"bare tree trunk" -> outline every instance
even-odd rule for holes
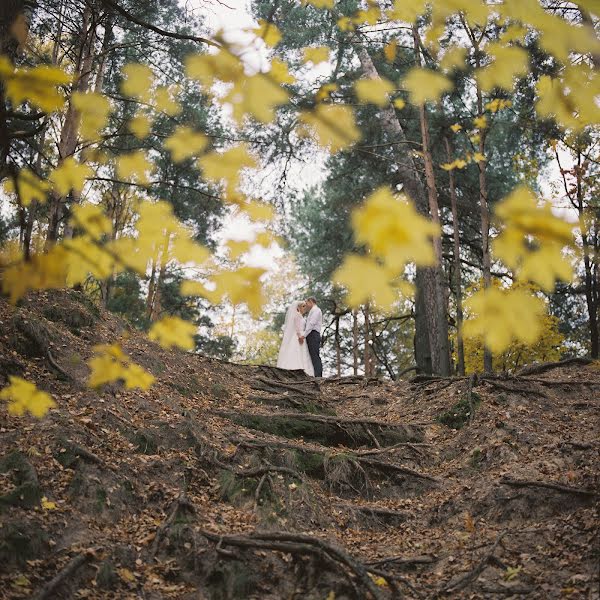
[[[578,211],[582,242],[584,262],[585,295],[589,319],[590,349],[590,356],[595,359],[599,357],[598,305],[597,298],[595,293],[594,276],[592,269],[588,234],[585,222],[581,164],[581,152],[577,153],[576,181],[577,207]]]
[[[363,307],[364,323],[364,373],[365,377],[369,377],[371,374],[370,342],[370,330],[369,307],[368,303]]]
[[[153,311],[153,307],[156,287],[157,259],[152,261],[151,271],[148,288],[148,292],[146,300],[146,316],[148,320],[151,320],[151,316]]]
[[[431,324],[433,330],[430,337],[436,342],[436,352],[432,353],[433,367],[435,372],[443,376],[449,376],[451,372],[446,293],[444,287],[442,241],[441,232],[439,237],[434,238],[433,244],[437,263],[434,268],[434,283],[435,301],[430,304],[435,304],[436,312],[436,318],[432,319]],[[430,138],[427,112],[425,104],[419,105],[420,125],[422,140],[422,147],[426,178],[427,192],[430,212],[432,221],[441,229],[441,222],[433,162],[430,146]],[[417,27],[413,26],[414,47],[417,65],[421,67],[420,42]]]
[[[456,311],[457,345],[457,372],[460,376],[465,374],[464,348],[464,343],[462,333],[463,318],[462,295],[462,280],[460,254],[460,232],[458,218],[458,206],[455,183],[454,172],[450,169],[449,174],[450,199],[453,222],[454,271],[454,276]],[[444,140],[446,148],[448,162],[452,162],[453,152],[449,141],[446,136]]]
[[[90,6],[85,6],[83,14],[81,33],[81,44],[76,71],[77,77],[73,90],[81,92],[88,90],[92,72],[92,68],[95,51],[96,29],[95,17]],[[71,103],[67,110],[61,132],[61,136],[58,147],[59,155],[59,162],[74,154],[77,147],[77,133],[78,123],[77,112]],[[63,219],[66,199],[56,194],[51,194],[49,200],[49,221],[46,244],[46,248],[50,246],[58,239],[60,224]],[[73,233],[68,227],[65,232],[65,237],[70,237]]]
[[[437,304],[435,268],[417,268],[416,280],[415,323],[415,358],[419,372],[441,374],[440,367],[442,363],[440,351],[448,347],[447,341],[440,346],[439,340],[440,330],[437,324],[440,313]],[[390,138],[399,143],[395,146],[397,172],[406,194],[414,201],[417,211],[426,217],[429,213],[428,202],[425,189],[418,175],[418,171],[411,152],[400,150],[408,148],[406,136],[393,107],[389,106],[379,109],[383,129]],[[369,54],[362,45],[356,45],[356,51],[365,75],[372,79],[378,79],[379,75]]]
[[[358,375],[358,312],[356,308],[352,312],[352,320],[353,324],[352,328],[353,344],[353,373],[355,376]]]
[[[341,358],[340,335],[340,316],[336,314],[335,329],[335,336],[336,358],[336,363],[337,377],[341,377]]]

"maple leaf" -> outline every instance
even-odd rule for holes
[[[148,172],[153,171],[153,165],[148,159],[146,153],[142,150],[138,150],[127,154],[123,154],[117,157],[116,162],[116,172],[118,177],[126,181],[135,181],[142,185],[148,185],[149,181]]]
[[[350,306],[357,307],[371,300],[379,307],[384,310],[389,309],[399,297],[398,291],[390,284],[394,274],[370,257],[354,255],[345,256],[343,263],[332,275],[332,281],[346,288],[348,292],[346,300]],[[367,280],[369,282],[368,286],[364,284]]]
[[[462,130],[462,126],[459,124],[457,123],[450,126],[450,129],[455,133],[460,132],[458,131]]]
[[[41,500],[41,507],[45,510],[55,510],[57,509],[57,505],[55,502],[49,501],[47,497],[45,495]]]
[[[239,58],[224,48],[215,54],[200,54],[188,56],[186,60],[186,74],[191,78],[199,81],[209,89],[217,79],[226,82],[234,82],[244,78],[244,68]]]
[[[19,170],[16,179],[16,189],[13,181],[9,180],[4,184],[4,188],[7,193],[17,193],[20,203],[27,208],[34,200],[40,203],[46,202],[46,195],[50,187],[49,183],[41,179],[29,168],[26,167]]]
[[[286,103],[289,98],[288,92],[277,83],[271,80],[263,74],[259,73],[255,75],[246,77],[234,83],[233,87],[223,99],[223,103],[230,103],[233,108],[233,115],[239,124],[245,117],[251,115],[261,122],[268,123],[275,118],[275,107]]]
[[[394,0],[393,7],[388,12],[388,17],[392,20],[397,20],[409,23],[416,21],[417,17],[425,12],[426,8],[425,6],[426,0]]]
[[[438,101],[445,92],[452,90],[452,82],[443,75],[437,72],[427,69],[417,67],[410,70],[404,79],[403,84],[409,93],[411,104],[420,105],[428,101]]]
[[[315,101],[320,102],[330,98],[332,93],[338,89],[338,85],[333,83],[328,83],[320,87],[315,96]]]
[[[467,49],[459,46],[452,46],[447,49],[440,62],[440,68],[445,72],[453,70],[464,66],[467,54]]]
[[[27,102],[45,112],[52,112],[60,109],[64,105],[65,99],[58,88],[72,82],[72,77],[60,68],[45,65],[29,68],[14,68],[8,59],[4,56],[0,56],[0,78],[4,83],[6,95],[15,106]]]
[[[514,85],[515,78],[525,75],[528,71],[529,59],[529,55],[526,50],[513,46],[506,46],[502,44],[493,42],[488,45],[486,49],[487,53],[495,59],[491,64],[478,70],[475,75],[480,86],[483,91],[489,92],[496,88],[500,88],[511,90]]]
[[[466,338],[482,336],[486,345],[493,353],[500,354],[516,341],[531,345],[537,340],[541,332],[541,318],[544,313],[544,302],[531,293],[521,289],[501,289],[490,287],[476,293],[465,301],[465,308],[472,316],[465,321],[463,327],[463,334]]]
[[[259,315],[264,301],[264,293],[261,278],[266,271],[262,268],[245,266],[238,269],[223,271],[212,276],[212,280],[216,285],[216,290],[207,293],[206,297],[213,302],[222,300],[223,298],[228,297],[232,304],[236,305],[245,303],[254,316]]]
[[[154,80],[154,73],[151,68],[143,64],[129,63],[123,67],[122,72],[124,79],[121,84],[121,90],[123,94],[140,100],[148,103],[151,99],[151,90]]]
[[[74,92],[71,97],[71,102],[73,106],[79,114],[79,133],[84,140],[91,141],[97,140],[100,136],[102,129],[106,126],[111,110],[111,105],[109,99],[95,92]]]
[[[272,206],[263,202],[253,201],[248,201],[240,206],[244,213],[248,215],[253,221],[271,221],[274,216],[274,210]]]
[[[399,98],[395,98],[393,102],[394,107],[400,110],[404,108],[406,106],[406,102],[403,99]]]
[[[187,350],[192,350],[195,346],[194,337],[197,333],[197,327],[191,323],[187,322],[176,316],[167,316],[156,322],[152,326],[149,331],[148,336],[150,340],[156,341],[163,347],[168,349],[174,347],[178,347]]]
[[[314,110],[301,112],[299,119],[314,132],[319,143],[322,147],[327,148],[334,153],[351,145],[360,139],[360,132],[355,123],[353,111],[349,107],[337,105],[329,105],[319,104]]]
[[[360,244],[367,244],[374,254],[384,260],[386,266],[396,273],[400,272],[408,262],[414,262],[419,265],[431,265],[435,260],[432,241],[433,237],[439,235],[439,228],[432,222],[418,214],[411,203],[403,197],[394,196],[389,188],[381,187],[370,195],[361,207],[352,212],[352,222],[356,240]]]
[[[277,82],[281,84],[291,84],[295,82],[295,78],[291,75],[289,73],[287,64],[279,59],[275,58],[271,61],[269,73],[273,79]]]
[[[50,395],[45,392],[38,390],[35,385],[17,376],[9,375],[9,385],[0,390],[0,399],[8,401],[8,410],[9,414],[19,416],[23,415],[26,411],[38,418],[42,418],[47,413],[49,409],[57,406]]]
[[[273,47],[278,44],[282,37],[281,33],[275,24],[272,23],[263,19],[259,19],[258,22],[259,27],[249,30],[255,33],[258,37],[262,38],[267,46]]]
[[[147,115],[143,114],[138,114],[128,121],[128,129],[133,133],[135,137],[141,140],[145,138],[150,134],[152,127],[152,121]]]
[[[202,170],[205,177],[217,183],[223,180],[227,181],[228,187],[233,188],[239,183],[242,169],[250,168],[254,168],[258,165],[250,152],[247,144],[243,143],[223,152],[212,152],[200,158],[198,163]]]
[[[73,205],[72,212],[71,223],[76,227],[80,227],[85,230],[89,236],[96,240],[101,239],[103,235],[108,234],[112,232],[112,224],[100,206],[90,203]]]
[[[311,62],[315,65],[328,61],[330,57],[330,49],[327,47],[307,47],[303,49],[303,63]]]
[[[309,4],[317,8],[334,9],[334,0],[302,0],[303,5]]]
[[[49,178],[58,194],[65,197],[72,190],[80,194],[87,178],[91,177],[92,173],[92,169],[88,166],[77,162],[73,157],[68,157],[56,168],[50,173]]]
[[[385,57],[388,62],[393,62],[395,59],[397,54],[398,42],[394,39],[388,43],[384,46],[383,51]]]
[[[180,162],[201,152],[208,145],[208,140],[204,134],[194,131],[191,127],[183,126],[178,126],[175,130],[172,135],[167,138],[163,146],[171,152],[172,157],[175,162]]]
[[[363,79],[359,80],[354,83],[354,89],[357,96],[360,101],[366,103],[371,103],[380,106],[385,106],[389,100],[389,95],[394,91],[394,87],[392,83],[386,79],[382,78],[378,78],[374,79]]]
[[[487,128],[488,124],[487,119],[485,115],[479,115],[473,119],[473,124],[476,128],[481,129],[483,129]]]
[[[183,110],[179,103],[172,99],[172,95],[178,91],[178,86],[173,86],[169,87],[165,86],[158,86],[154,95],[154,108],[159,111],[160,111],[169,116],[178,116]]]
[[[88,382],[89,387],[98,387],[104,384],[116,381],[123,380],[127,389],[139,388],[146,390],[151,386],[155,378],[138,365],[132,363],[117,344],[111,345],[101,345],[93,347],[94,353],[94,357],[87,362],[91,370]]]

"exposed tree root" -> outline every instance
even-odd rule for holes
[[[320,394],[320,390],[317,384],[311,381],[294,383],[296,382],[282,382],[261,377],[257,377],[251,382],[251,386],[256,389],[261,385],[276,389],[280,394],[282,389],[296,394],[311,395],[316,396]]]
[[[160,525],[156,533],[150,552],[150,557],[155,557],[158,551],[161,542],[171,525],[177,518],[181,510],[183,510],[195,514],[195,506],[186,498],[184,494],[181,494],[174,503],[172,510],[168,517],[163,524]]]
[[[221,547],[225,545],[247,548],[254,548],[296,554],[308,554],[329,559],[341,564],[350,572],[346,575],[350,581],[356,581],[364,591],[369,593],[376,600],[383,600],[386,596],[382,591],[373,581],[369,575],[369,569],[339,546],[316,537],[305,534],[282,532],[257,532],[247,535],[222,535],[204,530],[200,533],[211,541],[215,542]],[[391,575],[386,573],[384,577],[390,581],[395,578]]]
[[[477,564],[472,570],[452,580],[443,588],[443,592],[457,592],[463,589],[473,583],[485,569],[490,561],[493,557],[496,549],[500,543],[506,532],[502,532],[498,537],[490,550]]]
[[[88,562],[95,558],[95,551],[87,551],[78,555],[69,561],[66,566],[62,569],[47,583],[43,587],[34,597],[34,600],[45,600],[48,598],[56,598],[55,592],[60,585],[71,578],[78,569]]]
[[[582,488],[580,488],[549,482],[530,480],[521,480],[504,477],[500,481],[500,483],[514,487],[538,487],[550,489],[565,493],[584,496],[593,497],[597,496],[600,494],[593,490]]]
[[[593,360],[588,358],[580,357],[575,357],[573,358],[565,359],[561,361],[553,362],[548,362],[526,366],[516,372],[516,376],[521,376],[539,374],[553,369],[575,364],[584,365],[592,364]]]
[[[402,556],[396,556],[386,557],[365,563],[370,566],[374,566],[394,564],[394,566],[408,566],[430,564],[437,562],[438,558],[431,555],[421,555],[419,556],[408,557]]]
[[[534,389],[530,386],[526,387],[515,385],[510,385],[501,381],[496,378],[490,377],[482,377],[480,381],[507,392],[523,394],[531,394],[543,397],[547,397],[546,392]]]
[[[355,504],[340,502],[336,502],[335,506],[346,509],[352,512],[356,512],[376,518],[380,518],[382,522],[388,522],[392,521],[397,522],[404,522],[410,520],[413,515],[407,511],[401,511],[365,504]]]

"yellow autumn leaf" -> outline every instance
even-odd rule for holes
[[[216,80],[232,83],[245,77],[244,67],[239,58],[231,53],[227,49],[223,48],[217,54],[198,54],[188,56],[186,60],[186,73],[189,77],[198,81],[204,85],[208,90]]]
[[[101,345],[93,347],[94,355],[88,362],[91,371],[88,383],[89,387],[98,387],[104,384],[122,380],[127,389],[139,388],[145,390],[151,386],[155,379],[152,375],[131,361],[123,352],[117,344],[111,345]]]
[[[305,47],[303,51],[303,63],[311,62],[315,65],[328,61],[330,56],[330,49],[327,47]]]
[[[177,86],[173,86],[169,87],[165,86],[158,86],[154,95],[154,108],[159,111],[169,116],[178,116],[183,110],[179,103],[173,99],[173,95],[179,91]]]
[[[148,336],[150,340],[156,341],[164,348],[178,347],[187,350],[192,350],[195,346],[194,337],[197,333],[197,327],[191,323],[187,322],[176,316],[166,316],[153,324],[149,331]]]
[[[456,159],[450,163],[444,163],[440,165],[443,170],[450,171],[456,169],[461,169],[465,167],[466,167],[467,163],[465,160],[461,159]]]
[[[443,94],[452,90],[452,82],[445,76],[437,72],[427,69],[417,67],[410,70],[403,81],[403,86],[408,90],[411,103],[418,105],[422,104],[428,101],[438,101]]]
[[[379,106],[385,106],[389,100],[389,96],[394,90],[393,84],[385,78],[379,78],[375,79],[363,79],[359,80],[354,83],[354,89],[357,96],[360,101],[366,103],[372,103]]]
[[[465,338],[483,337],[485,344],[493,353],[498,354],[506,350],[515,341],[530,345],[537,340],[541,332],[541,318],[544,313],[544,304],[542,300],[522,289],[500,289],[491,287],[476,293],[465,301],[465,310],[469,316],[463,325],[463,334]]]
[[[258,19],[258,27],[251,30],[253,32],[259,37],[262,38],[267,46],[273,47],[277,45],[281,39],[282,35],[276,25],[263,19]]]
[[[233,87],[223,99],[223,103],[228,103],[232,105],[234,117],[240,125],[245,117],[251,116],[264,123],[270,123],[275,117],[274,108],[285,103],[289,100],[289,94],[280,84],[273,81],[264,74],[260,73],[255,75],[246,77],[234,83]]]
[[[92,239],[99,240],[105,235],[112,232],[112,224],[100,206],[90,203],[76,204],[72,208],[71,224],[75,227],[82,228]]]
[[[145,102],[151,101],[151,89],[154,82],[154,73],[151,68],[144,64],[130,63],[123,66],[122,73],[124,78],[121,84],[121,92],[127,96],[135,98]]]
[[[134,575],[129,569],[125,568],[121,568],[117,571],[120,577],[120,578],[127,582],[132,583],[136,581],[136,579]]]
[[[485,92],[490,92],[495,88],[500,88],[509,90],[513,90],[515,78],[526,75],[528,71],[529,61],[529,55],[526,50],[513,46],[507,46],[497,43],[490,43],[485,51],[494,59],[491,64],[480,69],[476,73],[476,77],[481,89]]]
[[[196,155],[204,149],[208,144],[208,140],[204,134],[197,132],[190,127],[184,126],[178,126],[175,130],[172,135],[165,140],[164,147],[171,152],[172,157],[175,162],[180,162],[188,158]]]
[[[74,92],[71,97],[71,102],[73,106],[79,114],[79,133],[84,140],[89,141],[94,141],[99,138],[103,129],[106,125],[111,111],[111,105],[109,99],[98,93],[92,92]]]
[[[488,126],[487,117],[484,115],[479,115],[473,119],[473,124],[476,128],[480,129],[484,129]]]
[[[444,54],[440,61],[440,68],[446,72],[454,70],[459,68],[463,68],[465,64],[467,54],[467,50],[465,47],[457,46],[451,46]]]
[[[13,580],[13,585],[20,587],[27,587],[31,586],[31,582],[25,575],[21,574],[18,574]]]
[[[136,115],[128,121],[128,128],[130,132],[134,134],[135,137],[141,140],[146,138],[151,132],[152,126],[152,122],[148,115],[141,113]]]
[[[344,287],[348,291],[346,300],[350,306],[357,307],[371,300],[382,310],[389,309],[394,302],[399,299],[399,294],[390,283],[393,278],[393,273],[368,256],[347,255],[342,264],[332,275],[333,282]]]
[[[45,392],[38,390],[35,385],[17,376],[9,375],[9,385],[0,390],[0,399],[8,402],[8,412],[12,415],[20,416],[27,412],[38,418],[42,417],[47,413],[49,409],[57,406],[50,395]]]
[[[398,44],[395,39],[390,42],[384,46],[383,52],[385,57],[388,62],[392,62],[396,59]]]
[[[248,201],[240,206],[241,210],[246,214],[254,221],[269,221],[273,219],[274,215],[274,210],[272,206],[263,202],[253,201]]]
[[[55,510],[57,509],[57,505],[54,501],[49,501],[47,497],[45,495],[41,500],[41,507],[45,510]]]
[[[242,169],[255,168],[257,165],[256,161],[249,151],[248,144],[242,143],[224,152],[212,152],[200,158],[198,163],[202,170],[205,177],[217,183],[225,179],[229,187],[234,188],[239,182]]]
[[[49,179],[52,183],[53,187],[59,195],[66,196],[72,190],[80,194],[87,178],[91,177],[92,173],[92,169],[88,166],[77,162],[73,157],[68,157],[60,163],[58,167],[53,170],[49,175]]]
[[[381,187],[370,195],[361,207],[354,210],[352,214],[352,223],[356,241],[360,244],[367,244],[373,253],[384,261],[387,267],[396,273],[401,272],[406,264],[410,262],[425,266],[433,264],[435,260],[432,239],[440,233],[438,227],[432,222],[417,213],[413,205],[404,197],[395,196],[388,187]]]
[[[412,23],[416,21],[417,17],[425,12],[426,8],[425,4],[427,0],[394,0],[393,7],[387,12],[389,19],[402,21],[408,23]]]
[[[450,126],[450,129],[455,133],[460,132],[458,131],[462,130],[462,126],[459,124],[457,123]]]
[[[489,112],[495,113],[502,109],[511,107],[513,103],[509,100],[497,98],[486,103],[485,109],[491,111]]]
[[[49,113],[61,109],[64,104],[65,99],[59,88],[72,82],[72,77],[60,68],[45,65],[29,68],[14,68],[6,56],[0,56],[0,80],[3,81],[7,98],[16,106],[22,103],[27,102],[45,112]]]
[[[486,160],[485,156],[482,153],[478,152],[474,152],[472,156],[473,160],[477,162],[482,162]]]
[[[229,258],[232,260],[236,260],[248,252],[251,246],[250,242],[242,240],[243,241],[229,240],[225,244],[228,250]]]
[[[281,84],[291,84],[295,82],[295,78],[291,75],[289,73],[287,64],[281,60],[277,58],[273,58],[270,65],[270,69],[269,73],[272,78],[277,82]]]
[[[123,154],[117,157],[116,162],[116,174],[121,180],[136,182],[142,185],[148,185],[149,181],[148,173],[153,171],[153,165],[148,159],[146,153],[142,150],[138,150],[127,154]]]
[[[207,293],[207,298],[213,302],[219,302],[225,297],[229,298],[230,302],[235,305],[246,304],[253,316],[260,314],[265,298],[261,278],[266,271],[262,268],[245,266],[238,269],[229,271],[223,271],[212,276],[212,280],[216,285],[216,290]]]
[[[26,207],[34,201],[41,203],[45,203],[47,193],[50,188],[49,183],[41,179],[29,168],[26,167],[19,170],[16,179],[16,189],[13,181],[9,180],[5,183],[4,188],[7,193],[17,193],[21,204]]]
[[[393,102],[393,106],[397,109],[401,110],[402,109],[406,106],[406,102],[401,98],[395,98]]]
[[[314,132],[319,143],[322,147],[327,148],[333,153],[348,147],[360,139],[360,132],[355,123],[353,111],[347,106],[319,104],[311,111],[305,111],[301,112],[299,119]]]
[[[338,84],[329,83],[321,86],[315,95],[316,102],[322,102],[330,98],[332,93],[338,89]]]
[[[321,8],[332,9],[334,8],[334,0],[301,0],[303,5],[309,4],[317,8]]]

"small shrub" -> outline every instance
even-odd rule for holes
[[[459,429],[468,423],[471,417],[471,406],[466,395],[463,395],[458,402],[453,405],[450,409],[440,414],[437,418],[437,421],[453,429]],[[472,403],[471,401],[473,412],[477,409],[481,402],[480,396],[476,393],[472,391]]]

